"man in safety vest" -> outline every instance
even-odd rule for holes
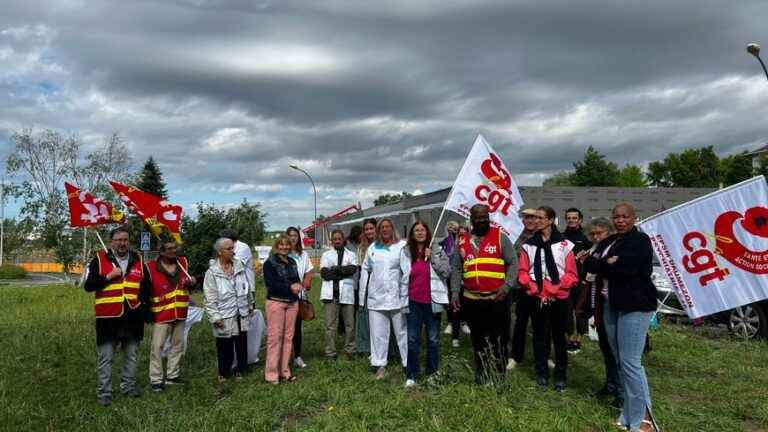
[[[470,327],[474,354],[475,370],[475,379],[477,384],[487,383],[494,372],[502,377],[505,373],[507,358],[507,344],[510,322],[510,310],[507,295],[515,285],[517,277],[517,258],[513,244],[497,227],[491,227],[488,205],[476,204],[470,210],[471,234],[467,233],[459,239],[458,253],[454,255],[451,287],[453,291],[452,306],[455,312],[461,307]],[[463,299],[459,302],[459,287],[464,286]]]
[[[129,231],[124,227],[117,227],[110,232],[110,251],[100,250],[89,264],[87,277],[84,285],[85,291],[94,292],[95,300],[94,304],[98,360],[97,365],[97,401],[103,406],[111,405],[112,399],[111,370],[116,348],[119,341],[124,353],[124,358],[120,388],[123,394],[133,397],[139,397],[141,392],[136,383],[136,369],[139,343],[143,339],[144,323],[147,313],[147,286],[144,282],[144,266],[140,255],[129,250]]]
[[[196,281],[194,277],[188,276],[188,263],[186,257],[177,257],[177,246],[174,240],[169,238],[162,238],[160,244],[160,254],[157,260],[151,260],[146,265],[146,273],[149,279],[150,291],[150,309],[152,313],[153,321],[149,371],[150,384],[153,391],[160,392],[164,390],[164,385],[183,384],[180,374],[180,361],[183,354],[185,324],[189,303],[189,296],[188,287],[194,285]],[[170,348],[167,355],[167,369],[164,377],[163,371],[162,356],[163,349],[167,340],[170,340]]]

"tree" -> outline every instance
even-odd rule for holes
[[[737,154],[720,159],[718,170],[720,174],[720,182],[725,186],[735,184],[753,177],[753,171],[752,158],[745,152]]]
[[[574,185],[579,186],[618,186],[619,170],[616,164],[605,160],[605,156],[601,154],[591,146],[589,146],[582,161],[573,163],[575,170],[573,177]]]
[[[404,199],[414,196],[410,193],[403,191],[402,194],[383,194],[376,198],[373,202],[374,206],[385,205],[389,205],[398,203]]]
[[[164,200],[168,198],[166,186],[159,168],[151,155],[145,163],[142,169],[138,174],[138,182],[136,187],[142,191],[162,197]]]
[[[716,188],[720,185],[719,160],[712,146],[695,149],[686,149],[679,153],[671,153],[666,156],[663,162],[654,162],[648,167],[653,176],[651,180],[654,184],[656,176],[660,176],[660,180],[668,187],[693,187]]]
[[[67,273],[74,261],[73,252],[80,246],[73,244],[82,233],[73,232],[65,229],[68,223],[66,197],[62,187],[66,178],[87,183],[95,189],[99,180],[105,175],[119,176],[127,174],[127,164],[130,160],[127,151],[116,134],[106,141],[104,147],[82,158],[80,143],[75,136],[64,137],[61,133],[51,130],[46,130],[36,136],[30,128],[13,133],[11,137],[14,148],[6,160],[7,174],[24,179],[17,186],[14,196],[23,200],[21,212],[25,222],[33,225],[41,240],[42,246],[54,249],[59,263],[63,264]]]
[[[32,230],[32,226],[28,220],[23,220],[9,219],[5,218],[3,227],[4,231],[3,246],[4,258],[10,261],[21,255],[23,252],[24,248],[28,242],[27,239]]]
[[[639,166],[631,164],[627,164],[619,173],[618,180],[618,186],[625,187],[648,187],[644,174]]]
[[[754,173],[754,175],[762,175],[768,178],[768,155],[762,155],[761,157],[760,155],[758,162],[758,166]]]
[[[671,175],[667,166],[663,161],[654,161],[649,164],[647,173],[645,174],[648,181],[652,186],[661,187],[672,187],[672,182]]]
[[[544,180],[543,186],[547,187],[570,186],[575,186],[574,181],[574,173],[571,171],[561,171],[551,176]]]
[[[182,234],[185,242],[184,247],[184,252],[190,263],[190,274],[199,276],[205,273],[209,265],[209,261],[213,256],[213,245],[222,229],[228,228],[237,230],[241,240],[252,247],[262,241],[266,231],[265,222],[266,214],[262,210],[259,203],[250,203],[245,200],[239,206],[225,211],[212,205],[208,205],[201,203],[197,203],[197,218],[184,216],[182,226]]]

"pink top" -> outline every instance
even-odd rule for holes
[[[409,284],[409,299],[415,302],[425,304],[431,303],[430,276],[430,263],[422,259],[418,259],[412,263]]]

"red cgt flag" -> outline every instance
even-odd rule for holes
[[[70,213],[70,225],[73,227],[86,227],[110,223],[123,223],[126,216],[122,213],[113,209],[111,204],[93,196],[89,193],[81,190],[77,187],[65,181],[65,185]]]
[[[180,206],[163,201],[161,197],[145,192],[134,187],[111,181],[109,182],[119,195],[121,199],[131,211],[143,219],[148,225],[151,232],[156,235],[159,235],[164,225],[167,228],[177,243],[181,244],[180,230],[182,207]]]

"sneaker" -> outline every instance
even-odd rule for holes
[[[103,407],[107,407],[111,405],[112,401],[112,397],[110,396],[99,396],[97,400],[98,400],[99,405]]]
[[[386,376],[386,368],[384,367],[379,367],[376,372],[375,375],[375,379],[377,380],[381,380],[385,378]]]
[[[563,381],[556,381],[554,385],[554,390],[559,393],[564,393],[566,389],[566,383]]]
[[[452,333],[452,325],[450,324],[448,324],[443,333],[447,335],[453,334]]]
[[[415,380],[411,379],[407,379],[405,383],[405,388],[411,388],[416,386],[417,385]]]
[[[169,378],[165,380],[165,385],[183,385],[186,383],[185,382],[182,378],[178,377],[176,378]]]
[[[306,368],[307,366],[307,365],[303,360],[301,357],[296,357],[294,360],[294,365],[297,367],[302,368]]]
[[[163,392],[164,390],[164,388],[163,384],[151,384],[151,390],[156,393]]]
[[[556,368],[555,367],[555,364],[553,360],[549,359],[548,359],[547,363],[549,368],[552,369]]]
[[[516,368],[518,364],[513,358],[509,358],[506,367],[507,370],[512,370]]]
[[[469,327],[465,322],[463,325],[462,323],[461,329],[463,333],[468,335],[471,334],[471,331]]]
[[[453,348],[459,348],[460,344],[459,339],[452,339],[452,341],[451,343]]]

